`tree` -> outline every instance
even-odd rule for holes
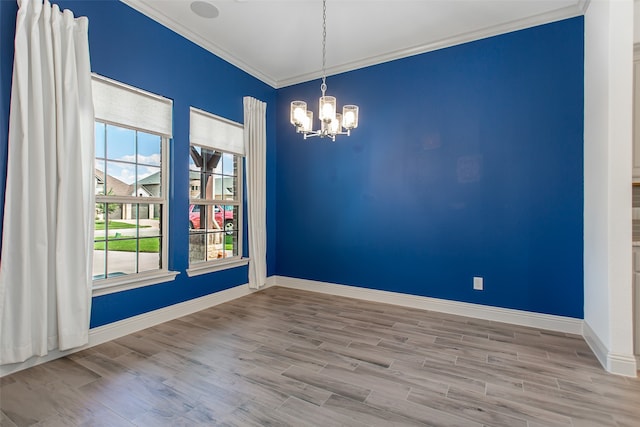
[[[118,209],[119,205],[120,204],[114,203],[108,203],[107,206],[107,214],[108,214],[106,219]],[[96,207],[96,214],[99,215],[103,215],[105,214],[104,203],[99,203]],[[113,190],[111,187],[106,194],[107,195],[113,195]]]

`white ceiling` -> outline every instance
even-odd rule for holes
[[[590,0],[327,0],[327,75],[334,74],[469,41],[583,14]],[[209,19],[198,16],[189,8],[193,0],[121,0],[127,4],[243,70],[276,88],[311,80],[321,76],[322,62],[322,0],[205,0],[220,10],[217,17]]]

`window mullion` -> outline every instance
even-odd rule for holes
[[[113,196],[95,195],[96,203],[100,202],[113,204],[114,203],[121,204],[119,203],[130,204],[140,203],[145,204],[152,204],[156,203],[161,204],[166,202],[166,199],[162,198],[150,197],[143,197],[121,196]]]

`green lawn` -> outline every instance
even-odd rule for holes
[[[109,221],[108,225],[109,229],[125,229],[136,228],[136,225],[118,221]],[[101,221],[95,220],[95,230],[105,230],[105,221]],[[142,225],[138,228],[149,228],[152,226],[146,225]]]
[[[116,239],[112,240],[109,240],[109,251],[117,251],[136,252],[136,245],[138,241],[134,239]],[[160,238],[147,238],[139,240],[139,251],[141,252],[158,253],[160,249]],[[105,241],[94,242],[94,249],[99,250],[105,250]]]
[[[117,251],[136,252],[136,239],[128,239],[124,238],[120,239],[111,237],[109,241],[109,251]],[[139,240],[140,252],[158,253],[160,249],[160,238],[144,238]],[[225,236],[225,250],[233,251],[233,240],[232,236]],[[105,250],[105,241],[99,241],[94,243],[94,250]]]
[[[225,237],[225,250],[233,250],[233,236],[227,235]]]

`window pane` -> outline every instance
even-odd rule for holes
[[[201,198],[200,197],[201,190],[199,174],[194,178],[193,178],[190,173],[189,193],[189,197],[192,199],[196,198],[197,199]]]
[[[105,277],[106,255],[105,242],[104,241],[100,242],[94,242],[93,265],[93,280],[104,279]]]
[[[137,162],[140,164],[155,166],[161,166],[161,136],[140,132],[137,133],[138,141]]]
[[[107,203],[96,203],[95,208],[95,214],[94,237],[94,241],[105,240],[106,236],[106,221],[105,221],[107,209]]]
[[[223,153],[221,152],[211,151],[212,155],[212,157],[208,165],[209,165],[209,171],[214,173],[217,174],[222,174],[223,172],[223,163],[222,159]]]
[[[190,146],[189,167],[189,171],[201,172],[201,163],[202,165],[201,158],[202,154],[201,152],[201,148],[197,146]]]
[[[93,269],[94,279],[103,279],[106,270],[109,277],[152,270],[161,268],[162,253],[161,242],[161,214],[162,204],[122,204],[96,203],[96,223],[94,233],[94,264]],[[108,217],[107,221],[102,220],[104,216]]]
[[[189,228],[193,230],[198,230],[202,229],[202,230],[206,229],[206,208],[202,205],[193,205],[193,204],[189,206]]]
[[[150,213],[150,219],[152,219],[156,220],[159,227],[161,227],[162,223],[162,205],[160,204],[152,204],[149,208],[153,210],[151,215]]]
[[[200,198],[201,182],[201,177],[200,173],[201,169],[199,165],[201,164],[201,151],[200,147],[191,146],[190,149],[191,149],[189,159],[189,198]],[[197,160],[198,164],[195,164]]]
[[[224,258],[224,240],[225,236],[224,232],[213,232],[207,234],[207,260],[212,260]]]
[[[108,161],[106,171],[106,183],[105,194],[116,196],[132,196],[134,192],[134,188],[133,184],[135,180],[135,165],[131,164],[111,161]]]
[[[216,169],[220,164],[221,157],[221,153],[215,150],[208,148],[201,148],[201,153],[203,161],[203,166],[202,167],[206,172],[210,172]]]
[[[189,259],[190,263],[194,263],[201,262],[205,261],[206,249],[206,234],[201,232],[197,232],[191,231],[189,237],[190,241],[189,250]]]
[[[138,174],[136,195],[139,197],[162,197],[161,186],[161,170],[159,167],[145,166],[138,165],[137,170]]]
[[[141,237],[158,237],[162,235],[161,229],[160,214],[162,205],[158,204],[139,204],[137,212],[138,226],[139,227],[138,234]]]
[[[94,173],[95,181],[95,194],[105,194],[105,173],[104,175],[105,167],[105,161],[97,159],[95,161],[95,175]]]
[[[105,130],[106,124],[97,122],[95,124],[95,158],[105,158],[106,154],[105,149],[106,149],[105,142]]]
[[[221,199],[228,200],[237,200],[236,185],[236,177],[227,176],[223,176],[220,183],[221,191],[220,189],[221,195]]]
[[[111,125],[106,125],[106,147],[107,158],[111,160],[116,160],[130,162],[135,162],[135,131]]]
[[[238,206],[225,205],[224,210],[225,214],[224,215],[225,220],[224,223],[224,228],[228,235],[234,231],[238,231],[237,219],[238,219]]]
[[[235,231],[231,233],[227,232],[225,239],[225,257],[238,256],[238,233],[239,232]]]
[[[120,224],[119,222],[114,223],[114,220],[119,220],[123,219],[123,215],[131,211],[130,205],[119,204],[115,203],[106,203],[106,213],[103,213],[103,216],[108,220],[106,226],[107,230],[110,232]]]
[[[139,272],[154,270],[161,268],[161,238],[141,238],[139,241]]]
[[[105,251],[106,227],[106,220],[105,222],[106,214],[107,204],[103,203],[96,203],[96,218],[94,228],[94,243],[93,266],[93,278],[98,279],[105,278],[105,264],[106,260]]]
[[[192,151],[192,160],[195,162],[196,168],[194,169],[203,172],[211,172],[215,170],[219,167],[221,167],[221,153],[207,148],[202,148],[198,147],[197,150],[200,156],[196,156]]]
[[[221,175],[215,174],[214,176],[213,174],[214,186],[214,193],[213,197],[217,200],[220,200],[224,198],[224,194],[227,193],[224,188],[223,182],[225,178]]]
[[[137,239],[132,239],[120,237],[112,237],[107,242],[107,267],[108,277],[114,277],[123,275],[136,273],[136,263]]]
[[[237,175],[237,167],[236,162],[237,156],[228,153],[224,153],[222,157],[223,158],[222,163],[223,167],[222,168],[222,173],[225,175]]]
[[[192,198],[199,199],[204,199],[213,200],[213,189],[212,178],[210,174],[200,173],[193,173],[193,178],[190,182],[190,189],[198,191],[193,191],[189,194],[192,194]]]
[[[206,224],[209,231],[219,231],[223,229],[224,225],[224,219],[222,209],[217,205],[207,205],[207,217],[214,219]]]

